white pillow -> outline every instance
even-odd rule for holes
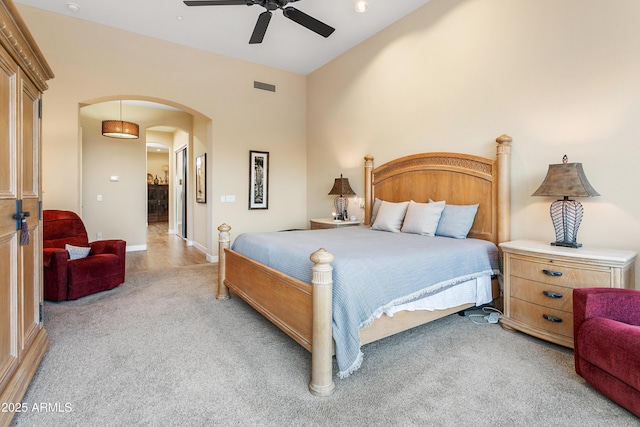
[[[436,230],[442,213],[445,208],[445,202],[419,203],[411,201],[408,206],[407,210],[401,230],[403,233],[412,233],[427,236],[435,236]]]
[[[403,221],[409,202],[403,202],[397,203],[382,201],[376,216],[376,219],[371,229],[376,230],[395,232],[400,232],[402,227]]]
[[[65,248],[69,253],[69,259],[72,260],[84,258],[88,256],[90,252],[91,248],[89,247],[80,247],[67,244],[66,243]]]

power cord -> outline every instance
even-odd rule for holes
[[[470,314],[467,316],[471,322],[475,324],[484,325],[493,324],[497,324],[503,313],[499,310],[495,308],[491,307],[483,307],[482,311],[489,314]],[[478,321],[474,319],[482,318],[485,321]]]

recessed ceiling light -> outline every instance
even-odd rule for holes
[[[80,6],[74,3],[67,3],[67,8],[73,12],[75,13],[79,12],[80,8]]]
[[[183,16],[176,16],[176,18],[178,21],[182,21],[183,20]]]
[[[365,0],[356,0],[354,4],[354,8],[356,12],[362,13],[367,11],[368,9],[368,2]]]

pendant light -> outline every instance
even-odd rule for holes
[[[102,121],[102,135],[108,137],[124,139],[137,139],[139,136],[139,128],[138,124],[122,120],[122,100],[120,100],[120,120],[106,120]]]

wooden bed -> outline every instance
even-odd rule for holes
[[[403,157],[373,168],[373,156],[366,156],[364,165],[365,187],[365,224],[369,224],[375,199],[397,202],[412,200],[425,203],[429,200],[445,200],[449,204],[464,205],[480,203],[469,237],[492,241],[496,244],[510,240],[510,136],[503,135],[497,138],[497,154],[495,159],[456,153],[425,153]],[[332,357],[333,353],[332,328],[332,254],[321,248],[309,256],[312,262],[312,284],[302,282],[244,256],[230,249],[230,226],[222,224],[219,229],[219,267],[217,300],[229,299],[230,291],[244,300],[301,345],[312,353],[312,369],[309,390],[316,395],[330,395],[334,390]],[[391,317],[384,315],[368,327],[360,329],[361,341],[363,345],[468,308],[474,304],[466,304],[445,310],[400,312]],[[500,293],[494,284],[494,296]]]

